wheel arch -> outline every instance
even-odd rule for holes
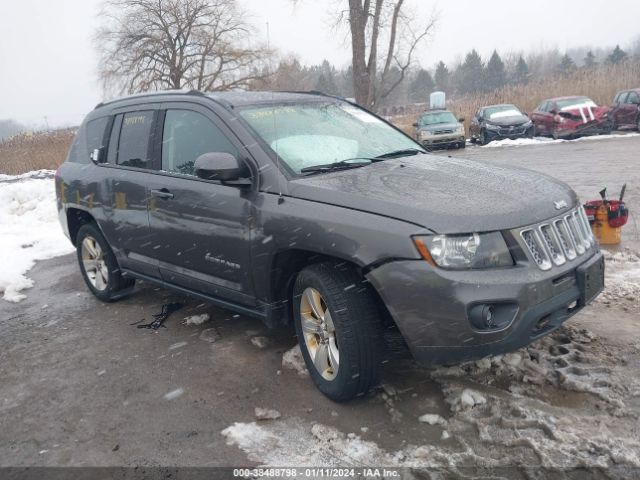
[[[271,264],[270,291],[271,300],[274,312],[278,312],[273,320],[274,324],[293,325],[293,306],[291,301],[295,281],[298,275],[305,267],[320,263],[333,263],[338,267],[342,266],[354,269],[370,287],[373,293],[386,326],[391,325],[395,327],[395,323],[375,287],[366,280],[362,266],[352,260],[304,249],[288,249],[277,252],[273,257]]]
[[[84,224],[93,223],[101,230],[93,216],[88,211],[72,207],[67,209],[66,213],[68,230],[69,232],[69,238],[74,245],[76,244],[77,236],[79,230]]]

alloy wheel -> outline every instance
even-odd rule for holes
[[[90,236],[87,236],[83,239],[81,248],[82,264],[87,277],[94,288],[99,291],[104,291],[108,285],[109,274],[103,251],[96,239]]]
[[[339,351],[336,333],[330,310],[322,296],[315,288],[307,287],[304,291],[301,299],[300,308],[301,325],[306,348],[317,371],[325,380],[332,380],[337,376],[339,367]]]

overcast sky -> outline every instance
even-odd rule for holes
[[[97,14],[102,0],[0,0],[0,119],[13,118],[25,123],[60,125],[76,124],[102,97],[96,77],[97,60],[91,34],[101,22]],[[418,56],[421,65],[430,68],[440,59],[450,63],[460,58],[471,48],[475,48],[486,57],[495,47],[500,52],[533,50],[556,47],[562,50],[583,45],[612,46],[619,43],[624,47],[640,36],[640,0],[530,0],[526,1],[488,0],[461,0],[451,1],[407,0],[412,4],[417,18],[428,18],[433,8],[439,12],[439,22],[432,39],[423,47]],[[312,64],[327,59],[339,67],[350,62],[349,43],[345,41],[347,32],[333,29],[334,20],[331,12],[347,0],[303,0],[296,6],[289,0],[238,0],[250,13],[261,37],[266,41],[266,23],[270,25],[271,45],[282,52],[296,54],[303,63]]]

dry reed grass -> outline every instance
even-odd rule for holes
[[[0,142],[0,174],[15,175],[41,169],[49,169],[54,170],[58,168],[66,158],[75,134],[75,129],[67,129],[48,132],[22,133]]]

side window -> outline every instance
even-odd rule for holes
[[[638,92],[632,91],[634,92],[629,92],[629,94],[627,98],[626,103],[632,104],[636,104],[640,103],[640,96],[636,93]]]
[[[103,118],[94,119],[87,123],[86,130],[86,159],[89,159],[92,151],[106,146],[104,141],[106,128],[108,123],[109,117],[101,117]]]
[[[116,164],[124,166],[140,168],[151,168],[150,147],[152,143],[151,135],[153,131],[154,115],[155,111],[138,111],[136,112],[129,112],[123,115],[120,126],[120,133],[117,151],[115,156]]]
[[[620,103],[621,104],[626,103],[625,101],[628,92],[621,92],[619,95],[617,100],[616,103]]]
[[[546,109],[548,102],[542,102],[537,108],[538,111],[542,112],[546,112]]]
[[[194,162],[202,154],[212,152],[226,152],[238,157],[238,151],[225,136],[221,130],[209,119],[200,113],[194,111],[174,109],[166,111],[163,133],[162,150],[162,170],[188,175],[194,175]]]

